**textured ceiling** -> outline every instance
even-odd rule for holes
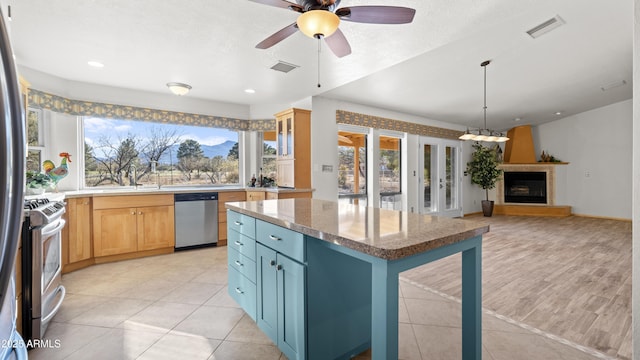
[[[340,27],[351,44],[353,54],[338,59],[323,44],[318,68],[318,43],[299,32],[267,50],[256,49],[255,45],[269,35],[295,21],[296,12],[241,0],[218,1],[198,0],[107,0],[73,1],[0,0],[12,7],[11,32],[18,65],[70,80],[161,93],[167,93],[165,83],[174,81],[188,83],[193,87],[189,97],[255,106],[273,103],[291,103],[317,95],[400,111],[429,118],[476,127],[482,124],[482,60],[492,59],[487,71],[487,119],[489,127],[503,130],[518,124],[535,124],[556,119],[555,111],[563,111],[561,117],[631,98],[633,1],[629,0],[518,0],[431,0],[343,0],[341,6],[364,5],[392,5],[412,7],[417,10],[414,22],[406,25],[377,25],[342,22]],[[556,15],[562,17],[567,24],[537,39],[530,38],[525,31]],[[280,60],[301,66],[286,74],[269,69]],[[624,79],[626,85],[604,92],[600,87]],[[87,60],[99,60],[106,65],[101,70],[87,66]],[[246,87],[256,89],[256,94],[245,94]],[[317,88],[318,70],[322,87]]]

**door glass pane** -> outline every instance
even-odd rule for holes
[[[457,207],[457,189],[455,180],[457,177],[455,164],[458,162],[456,158],[457,154],[456,149],[452,147],[446,146],[445,150],[445,154],[446,158],[445,161],[446,167],[445,171],[446,175],[445,192],[445,209],[453,209]]]
[[[428,212],[432,211],[432,200],[431,187],[432,165],[432,146],[428,144],[424,144],[423,163],[424,169],[423,176],[424,206],[424,211]]]
[[[379,163],[380,168],[379,172],[381,203],[381,208],[386,208],[399,210],[401,207],[401,180],[400,176],[401,172],[401,162],[400,139],[396,137],[384,136],[380,136],[380,159]]]
[[[339,201],[363,206],[367,206],[367,180],[366,176],[367,172],[366,165],[367,161],[366,156],[366,135],[364,134],[341,131],[338,134],[338,187]]]

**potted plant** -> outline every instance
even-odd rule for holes
[[[486,194],[486,200],[482,200],[483,215],[488,217],[492,216],[494,201],[489,201],[488,194],[488,190],[494,188],[497,181],[502,174],[502,170],[497,168],[499,163],[497,160],[495,149],[486,147],[479,143],[473,145],[474,151],[472,154],[472,160],[467,163],[466,173],[471,176],[471,182],[478,185],[484,189]]]
[[[43,194],[52,184],[51,178],[47,174],[35,172],[30,170],[26,172],[26,195],[34,195]]]

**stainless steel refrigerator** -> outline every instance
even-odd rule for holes
[[[2,123],[0,127],[0,191],[4,191],[0,197],[0,305],[0,360],[15,359],[27,359],[27,351],[24,343],[16,330],[16,300],[14,271],[21,225],[23,218],[23,195],[24,187],[26,146],[25,131],[25,115],[20,93],[18,78],[12,50],[3,12],[5,8],[0,8],[0,116]]]

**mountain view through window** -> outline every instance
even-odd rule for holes
[[[84,119],[85,151],[85,187],[100,187],[131,186],[135,184],[139,186],[190,185],[222,185],[239,183],[239,161],[238,132],[226,129],[168,124],[89,117]]]

